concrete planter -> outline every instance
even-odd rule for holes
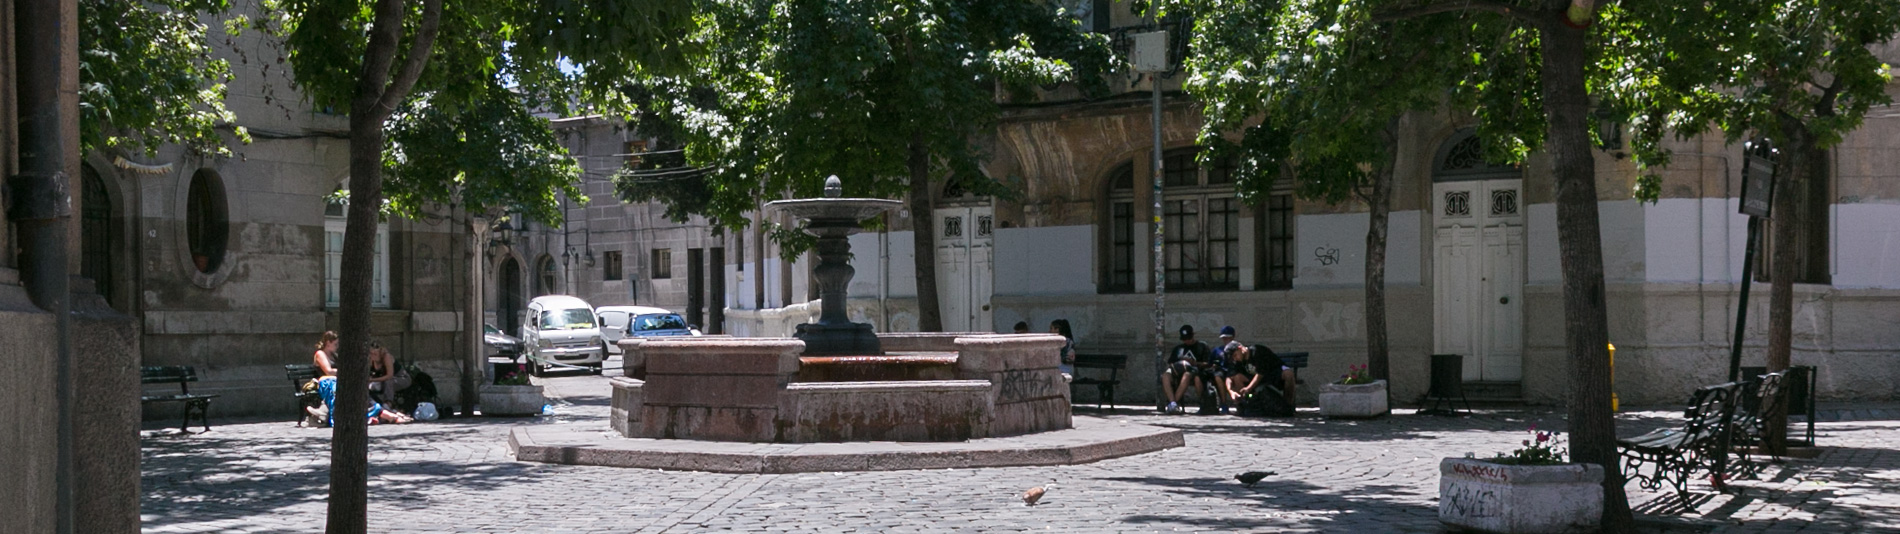
[[[1387,380],[1379,380],[1364,384],[1344,385],[1334,383],[1322,385],[1318,397],[1321,414],[1327,417],[1346,418],[1368,418],[1382,416],[1388,412]]]
[[[1526,466],[1498,464],[1479,459],[1447,458],[1441,461],[1439,516],[1441,522],[1450,527],[1497,533],[1563,533],[1596,531],[1603,505],[1603,468],[1594,464],[1571,464]]]
[[[497,416],[508,416],[539,415],[546,404],[546,400],[543,394],[543,385],[485,385],[480,388],[479,398],[481,411],[484,415]]]

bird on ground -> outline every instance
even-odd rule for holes
[[[1044,486],[1039,486],[1028,489],[1021,497],[1027,506],[1032,506],[1036,505],[1040,498],[1047,492]]]
[[[1278,474],[1270,471],[1250,471],[1236,475],[1235,479],[1250,488],[1254,487],[1258,482],[1266,477]]]

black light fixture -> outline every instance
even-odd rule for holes
[[[1598,149],[1605,151],[1621,150],[1623,146],[1622,132],[1624,124],[1612,109],[1607,107],[1597,107],[1593,114],[1597,122]]]
[[[487,242],[487,252],[492,256],[500,254],[512,245],[515,229],[510,222],[511,217],[505,216],[490,226],[491,237]]]

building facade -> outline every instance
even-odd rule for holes
[[[986,174],[1019,190],[1018,200],[971,197],[953,183],[941,185],[936,201],[939,291],[946,330],[1005,332],[1019,320],[1042,332],[1054,318],[1072,322],[1082,352],[1121,353],[1140,363],[1157,356],[1153,274],[1158,262],[1166,281],[1165,344],[1181,324],[1209,333],[1231,324],[1245,341],[1312,353],[1309,388],[1365,361],[1363,278],[1368,217],[1363,204],[1314,204],[1279,190],[1251,205],[1238,199],[1223,167],[1196,162],[1199,104],[1178,91],[1183,74],[1160,76],[1165,94],[1161,132],[1165,169],[1159,202],[1153,196],[1151,78],[1130,75],[1122,95],[1089,101],[1049,90],[1040,103],[1010,106],[990,140]],[[1485,163],[1469,115],[1442,110],[1404,116],[1385,267],[1394,398],[1409,403],[1425,395],[1431,354],[1462,354],[1464,380],[1533,403],[1561,403],[1567,386],[1554,192],[1546,157],[1536,156],[1520,167]],[[1624,403],[1677,404],[1696,387],[1725,380],[1744,254],[1746,218],[1737,211],[1744,154],[1717,134],[1672,143],[1676,159],[1661,173],[1662,200],[1649,205],[1631,198],[1639,172],[1622,146],[1610,145],[1595,153],[1611,333],[1616,350],[1615,389]],[[1815,366],[1821,399],[1894,399],[1900,374],[1900,201],[1900,112],[1881,108],[1825,157],[1827,179],[1801,192],[1796,215],[1812,220],[1800,238],[1793,362]],[[912,238],[899,215],[890,232],[853,236],[852,315],[886,332],[916,328]],[[749,318],[744,330],[782,336],[783,324],[808,318],[807,306],[785,307],[737,298],[727,315]],[[1767,335],[1766,268],[1757,268],[1742,365],[1762,365]],[[1153,366],[1133,362],[1124,399],[1154,391]],[[1108,17],[1115,41],[1142,27],[1123,11]],[[752,272],[801,268],[759,253]],[[763,295],[795,293],[770,276],[758,281]],[[1165,225],[1163,252],[1153,254],[1151,219]],[[1900,48],[1882,49],[1888,61],[1900,60]]]

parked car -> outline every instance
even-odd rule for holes
[[[617,342],[627,337],[655,337],[700,335],[698,331],[691,328],[681,316],[666,309],[640,306],[601,306],[596,311],[602,323],[601,333],[610,354],[622,354]]]
[[[552,364],[587,367],[595,374],[601,374],[606,354],[606,345],[602,339],[598,319],[591,305],[579,298],[563,295],[549,295],[535,298],[529,302],[523,322],[521,340],[531,375],[539,376]]]
[[[496,355],[509,357],[511,360],[519,357],[522,351],[522,344],[520,339],[506,334],[492,324],[484,324],[484,343]]]

